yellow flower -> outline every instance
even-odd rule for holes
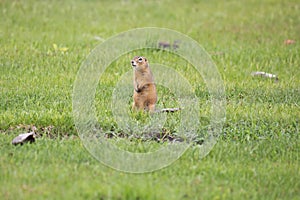
[[[53,46],[54,50],[56,51],[58,48],[57,44],[54,43]]]
[[[69,49],[66,47],[62,47],[58,49],[62,52],[65,52]]]

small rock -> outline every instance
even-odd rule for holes
[[[35,133],[33,132],[29,132],[31,133],[24,133],[19,135],[13,139],[12,144],[15,145],[21,144],[22,145],[27,142],[31,142],[29,143],[35,142]]]
[[[258,72],[252,72],[251,75],[254,76],[259,76],[267,78],[272,78],[270,79],[274,78],[277,82],[279,80],[277,76],[276,75],[264,72],[256,71]]]
[[[288,39],[284,41],[284,44],[287,45],[295,44],[297,42],[294,40]]]
[[[179,44],[180,42],[179,40],[175,40],[172,45],[170,42],[160,41],[158,44],[158,48],[160,48],[164,49],[168,48],[172,49],[173,48],[175,50],[179,48]]]

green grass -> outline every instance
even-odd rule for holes
[[[0,141],[0,196],[4,199],[299,199],[300,193],[299,131],[300,101],[300,36],[299,2],[271,0],[261,2],[257,0],[245,1],[148,1],[143,3],[139,1],[31,1],[0,1],[0,8]],[[191,148],[178,160],[168,167],[152,173],[140,174],[130,174],[119,172],[104,166],[87,152],[77,135],[72,115],[72,91],[77,72],[90,51],[105,39],[128,29],[147,26],[171,28],[188,35],[200,43],[211,55],[218,68],[226,88],[226,121],[218,142],[210,153],[200,161],[197,157],[197,152]],[[201,79],[190,67],[180,68],[188,65],[173,55],[160,52],[144,51],[128,53],[116,60],[106,72],[97,89],[96,102],[97,115],[102,117],[99,123],[108,130],[117,130],[118,128],[106,103],[111,102],[111,93],[122,74],[131,69],[128,61],[136,53],[147,54],[150,61],[166,58],[163,64],[171,64],[189,80],[200,100],[203,111],[201,118],[205,120],[209,119],[209,105],[204,104],[209,96]],[[9,143],[19,133],[29,131],[28,125],[35,125],[42,137],[38,138],[36,143],[16,147]],[[279,82],[250,75],[252,71],[264,71],[278,75]],[[172,94],[160,87],[160,93],[168,94],[159,100],[162,105],[171,106]],[[155,148],[158,144],[139,142],[135,150],[142,151],[144,147]],[[297,42],[292,45],[284,45],[284,39],[293,39]]]
[[[45,138],[39,139],[36,143],[17,147],[7,144],[13,136],[1,136],[1,152],[5,152],[5,156],[1,156],[1,173],[0,180],[3,184],[1,188],[2,198],[7,199],[33,198],[44,199],[168,199],[296,199],[299,192],[299,154],[298,150],[299,142],[291,139],[281,138],[277,140],[263,140],[247,143],[219,141],[210,154],[200,161],[190,148],[183,157],[170,166],[154,173],[142,174],[127,174],[105,167],[87,153],[79,140],[75,138],[50,140]]]

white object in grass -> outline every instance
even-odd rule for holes
[[[257,72],[253,72],[251,73],[253,77],[254,76],[259,76],[267,78],[276,78],[274,79],[278,80],[278,77],[276,75],[264,72],[258,71]]]
[[[12,144],[14,145],[21,144],[21,145],[27,142],[30,142],[31,143],[35,141],[35,133],[33,132],[29,132],[31,133],[24,133],[19,135],[13,139]]]

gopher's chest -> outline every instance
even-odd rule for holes
[[[137,84],[136,87],[135,89],[134,87],[134,91],[139,94],[141,95],[147,93],[152,92],[152,91],[156,92],[156,88],[154,83],[149,83],[147,84],[141,85]]]
[[[150,84],[145,84],[143,87],[137,88],[134,89],[134,93],[133,97],[135,102],[138,104],[137,102],[138,102],[144,105],[145,103],[148,104],[150,102],[154,104],[156,103],[157,99],[156,87],[154,83],[148,83]]]

